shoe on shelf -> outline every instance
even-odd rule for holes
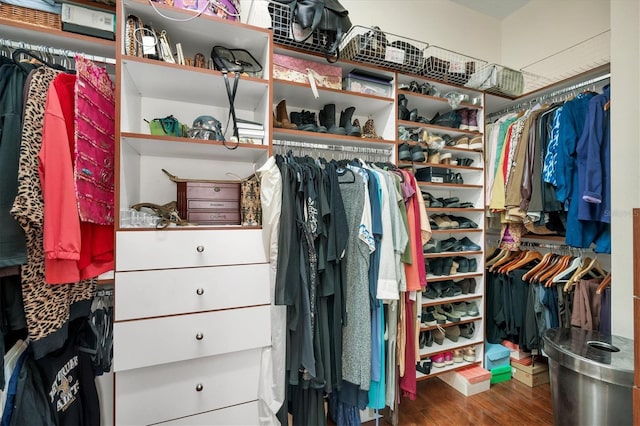
[[[453,260],[452,263],[452,265],[449,271],[449,275],[456,275],[458,272],[459,274],[458,267],[459,269],[459,264],[457,261]]]
[[[425,309],[422,312],[422,323],[426,326],[434,326],[438,323],[433,315],[433,312],[432,312]]]
[[[437,227],[437,229],[448,229],[452,228],[452,226],[451,222],[446,220],[442,215],[437,215],[435,214],[430,216],[430,220],[431,220],[436,223]]]
[[[463,350],[461,349],[456,349],[452,351],[452,358],[454,363],[461,363],[464,361],[463,354]]]
[[[470,283],[468,278],[465,278],[458,282],[457,281],[457,285],[459,285],[463,294],[469,294]]]
[[[412,156],[411,154],[411,150],[412,146],[405,142],[399,146],[398,151],[398,156],[399,160],[404,161],[411,161]]]
[[[431,361],[428,362],[426,361],[422,363],[419,360],[416,364],[416,370],[426,375],[429,375],[431,370]]]
[[[436,325],[445,324],[446,324],[447,318],[445,315],[439,313],[436,308],[435,306],[430,306],[426,308],[427,313],[428,313],[432,314],[435,319],[436,323]],[[435,337],[435,336],[432,332],[432,337],[436,338]]]
[[[447,152],[440,154],[440,164],[451,164],[452,154]]]
[[[297,125],[293,123],[289,120],[289,115],[287,111],[286,100],[281,100],[276,107],[276,119],[275,126],[288,129],[297,129]]]
[[[467,347],[463,349],[463,357],[464,361],[473,362],[475,362],[476,358],[476,351],[475,347]]]
[[[472,273],[477,271],[477,260],[474,258],[470,258],[468,259],[469,267],[469,272]]]
[[[454,138],[453,138],[449,135],[442,135],[441,138],[445,141],[445,145],[449,147],[454,146],[456,142]]]
[[[432,153],[428,153],[428,157],[427,162],[433,164],[438,164],[440,163],[441,155],[440,151],[435,151]]]
[[[434,367],[441,368],[445,366],[445,357],[443,353],[438,354],[431,356],[433,368]]]
[[[426,158],[425,157],[424,153],[420,145],[415,145],[411,147],[411,160],[414,162],[424,162]]]
[[[454,147],[457,148],[465,149],[469,149],[469,138],[465,136],[456,140]]]
[[[458,342],[460,335],[460,329],[458,325],[454,325],[454,326],[447,327],[445,330],[445,337],[454,342]]]
[[[471,323],[467,323],[459,325],[460,331],[460,336],[464,337],[465,338],[470,339],[474,336],[475,332],[475,325],[472,321]]]
[[[443,252],[453,252],[462,251],[460,242],[453,237],[441,241],[441,247]]]
[[[443,260],[442,265],[442,275],[450,275],[450,272],[453,266],[453,258],[451,257],[446,257],[441,260]],[[449,296],[444,296],[447,297]]]
[[[469,142],[469,149],[477,151],[481,151],[483,150],[483,146],[482,137],[480,136],[474,136]]]
[[[443,219],[447,222],[449,222],[451,230],[452,229],[459,229],[460,227],[460,223],[451,216],[447,215],[441,215],[442,220]]]
[[[477,115],[478,111],[474,109],[467,109],[468,129],[468,130],[473,131],[479,131],[479,129],[477,119]]]
[[[433,339],[436,344],[441,345],[444,343],[445,333],[444,329],[443,329],[439,324],[436,329],[432,330]],[[435,364],[435,359],[434,361],[434,366],[439,366]]]
[[[482,250],[480,246],[474,243],[466,236],[460,240],[460,242],[462,246],[462,250],[465,251],[477,251]]]
[[[470,301],[472,302],[466,302],[465,301],[467,314],[470,316],[479,316],[480,313],[476,302],[474,301]]]
[[[457,216],[450,216],[450,219],[451,218],[459,223],[460,227],[460,228],[467,229],[476,229],[478,228],[478,224],[472,220],[465,217]]]
[[[421,188],[421,192],[424,200],[430,204],[426,207],[436,208],[440,208],[444,207],[444,205],[440,199],[436,199],[431,193],[427,192],[427,189],[423,188]]]
[[[442,251],[441,245],[441,241],[431,238],[423,247],[423,253],[441,253]]]
[[[426,264],[427,268],[427,273],[431,273],[431,274],[436,276],[440,276],[444,275],[443,270],[444,272],[444,258],[433,258],[428,260]]]
[[[461,313],[463,317],[466,316],[468,316],[467,306],[466,302],[462,301],[463,302],[454,302],[453,305],[454,309]]]
[[[432,286],[428,285],[427,284],[426,290],[422,292],[422,296],[425,298],[430,299],[435,299],[440,296],[439,295],[438,293]]]
[[[360,135],[364,138],[375,139],[382,139],[382,137],[377,134],[374,121],[372,118],[369,118],[362,127],[362,135]]]
[[[445,365],[452,365],[453,363],[452,352],[450,351],[448,351],[444,353]]]
[[[359,126],[359,122],[353,122],[353,115],[355,111],[355,107],[351,106],[340,112],[339,127],[344,128],[347,135],[350,136],[360,137],[362,133],[361,127]]]
[[[458,109],[457,112],[460,116],[461,120],[459,128],[461,130],[469,130],[469,110],[465,108],[461,108],[463,109]]]
[[[468,273],[469,271],[469,259],[462,257],[454,257],[454,261],[458,263],[459,267],[458,265],[457,272],[460,273]]]
[[[469,294],[471,294],[475,293],[476,285],[476,279],[472,277],[470,278],[468,278],[469,284]]]
[[[440,305],[442,311],[449,321],[454,322],[460,322],[461,318],[463,314],[455,309],[451,303],[445,303],[447,304]]]

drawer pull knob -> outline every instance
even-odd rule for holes
[[[199,383],[200,384],[197,384],[195,389],[196,389],[197,392],[201,392],[203,389],[203,385]]]
[[[199,245],[196,249],[198,253],[200,253],[204,252],[205,248],[203,247],[205,246]]]
[[[196,340],[201,341],[199,340],[203,340],[204,336],[203,333],[197,333],[196,336]]]
[[[196,292],[198,296],[199,295],[203,295],[204,293],[204,289],[202,288],[198,288]]]

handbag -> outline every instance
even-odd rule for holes
[[[187,126],[183,125],[172,115],[162,118],[157,118],[150,120],[152,121],[145,120],[149,125],[150,131],[152,135],[166,136],[183,137],[187,137]]]
[[[282,8],[278,9],[271,4],[268,9],[271,16],[274,32],[278,35],[288,34],[295,42],[304,42],[312,37],[313,44],[322,50],[328,62],[332,63],[337,61],[339,57],[339,45],[345,35],[352,25],[348,15],[348,10],[337,0],[271,0],[289,8],[289,19],[283,19]],[[291,30],[289,33],[289,25]]]
[[[241,224],[244,226],[262,226],[262,213],[260,195],[260,181],[256,174],[252,174],[251,176],[241,181],[240,185],[241,197],[240,201],[241,215]]]

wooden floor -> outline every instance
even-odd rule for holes
[[[403,398],[399,408],[399,426],[415,425],[454,426],[470,425],[474,426],[489,425],[553,425],[553,416],[549,383],[532,388],[514,380],[491,385],[490,390],[472,396],[466,397],[436,377],[424,381],[418,382],[418,398],[414,401]],[[371,423],[375,422],[367,422],[367,426]]]

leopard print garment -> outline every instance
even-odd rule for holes
[[[45,282],[43,236],[43,200],[38,169],[39,165],[38,155],[42,144],[42,131],[47,93],[51,82],[61,72],[45,67],[33,71],[27,84],[28,90],[25,100],[18,176],[18,192],[10,212],[25,231],[27,247],[27,263],[21,267],[22,290],[25,315],[27,322],[28,336],[31,340],[35,357],[39,358],[61,347],[66,339],[67,323],[70,317],[70,305],[75,302],[83,302],[92,300],[95,289],[95,281],[89,281],[71,285],[49,285]]]

